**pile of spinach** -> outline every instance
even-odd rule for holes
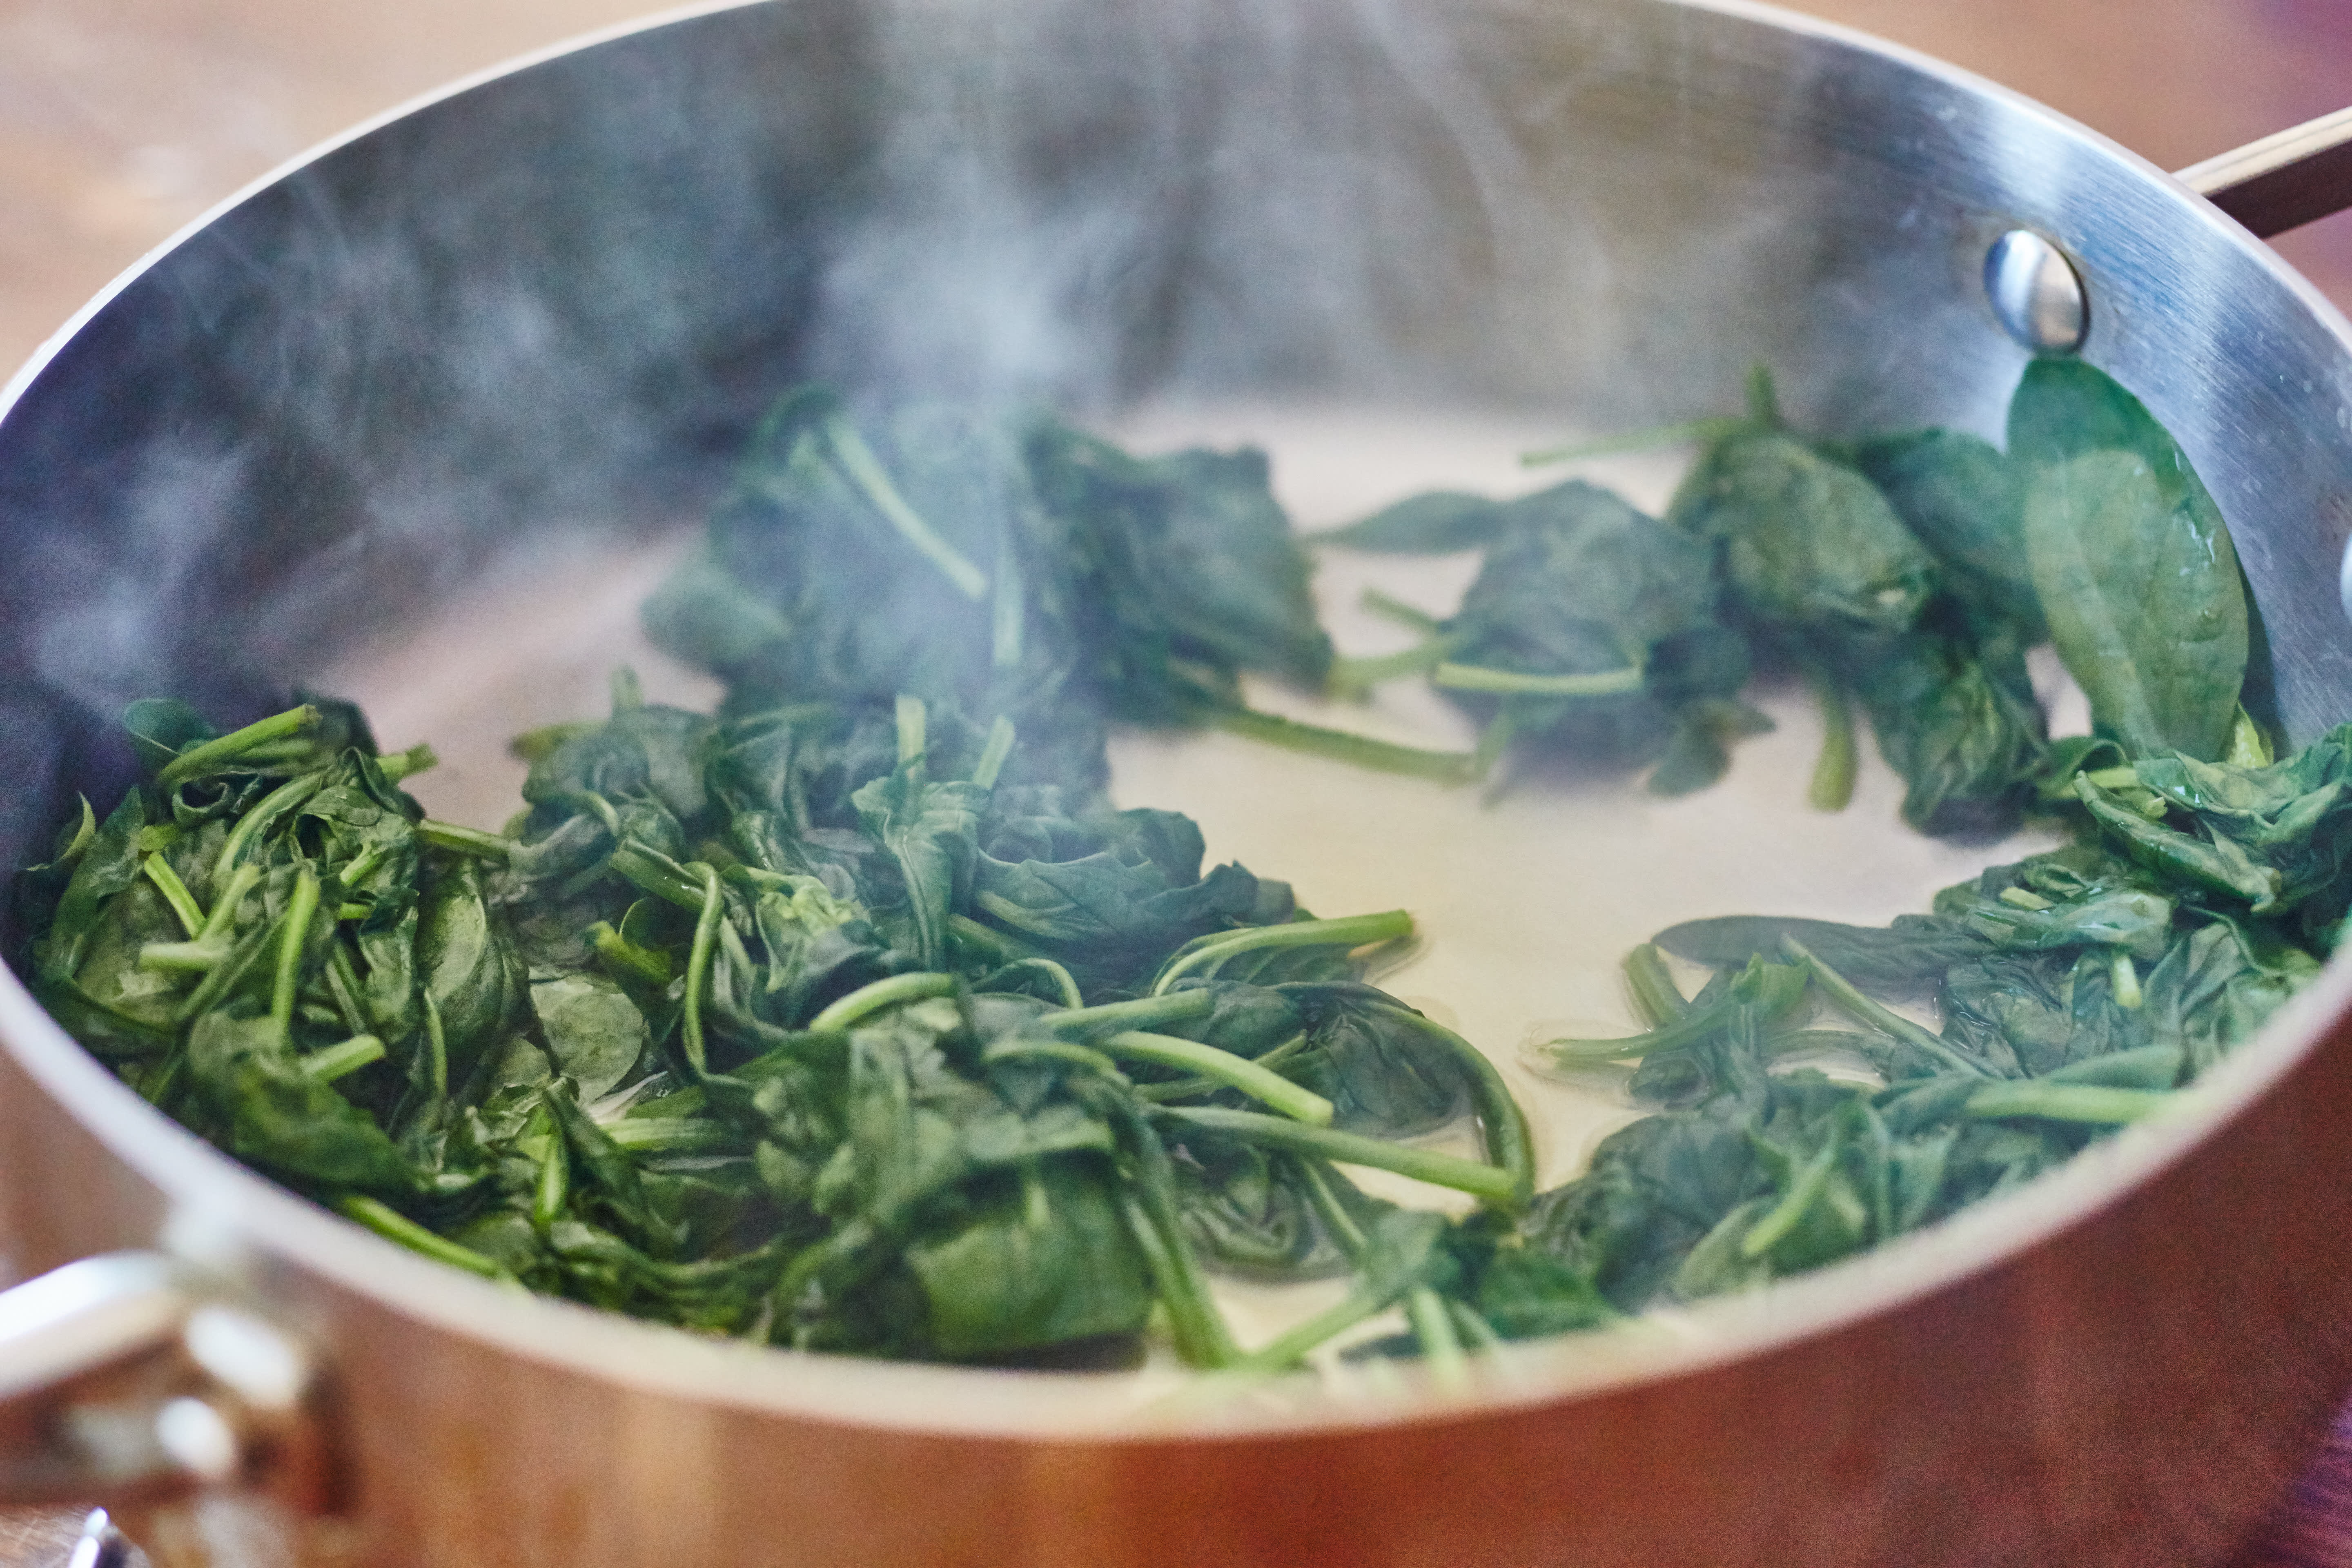
[[[1803,920],[1728,917],[1671,927],[1627,960],[1629,986],[1649,1028],[1628,1038],[1553,1041],[1539,1053],[1559,1069],[1630,1068],[1630,1092],[1659,1110],[1603,1142],[1586,1174],[1538,1198],[1521,1227],[1526,1243],[1582,1275],[1621,1309],[1715,1294],[1831,1262],[1934,1222],[2061,1163],[2101,1133],[2158,1111],[2320,971],[2352,900],[2344,863],[2352,847],[2352,725],[2286,760],[2210,763],[2171,750],[2075,776],[2080,836],[2065,847],[1992,868],[1937,896],[1932,910],[1879,930]],[[1659,949],[1714,969],[1705,988],[1686,1001],[1667,974]],[[1932,999],[1944,1026],[1932,1032],[1895,1006]]]
[[[1269,488],[1267,458],[1255,448],[1139,458],[1044,413],[919,402],[858,414],[823,386],[788,392],[765,418],[709,522],[701,549],[646,604],[644,621],[656,647],[725,680],[730,715],[803,701],[877,701],[912,694],[938,711],[1010,719],[1024,738],[1009,780],[1099,789],[1108,726],[1217,727],[1372,767],[1442,778],[1467,776],[1470,757],[1389,744],[1259,711],[1244,701],[1239,678],[1248,671],[1319,689],[1333,655],[1308,594],[1310,564]]]
[[[1816,689],[1828,721],[1811,795],[1825,809],[1847,804],[1855,771],[1851,704],[1867,713],[1884,757],[1906,784],[1903,817],[1921,832],[1983,838],[2011,831],[2029,810],[2070,788],[2082,747],[2053,744],[2024,663],[2027,648],[2048,640],[2090,698],[2096,730],[2124,754],[2167,748],[2213,762],[2231,747],[2249,649],[2249,601],[2220,514],[2176,443],[2125,388],[2079,361],[2039,360],[2026,369],[2009,409],[2008,449],[1943,428],[1848,440],[1805,439],[1788,427],[1760,372],[1745,418],[1702,423],[1703,447],[1661,521],[1576,480],[1506,503],[1449,491],[1412,497],[1318,541],[1374,552],[1484,552],[1483,567],[1452,618],[1424,622],[1423,644],[1403,653],[1338,662],[1333,681],[1346,691],[1419,670],[1489,725],[1482,755],[1499,757],[1513,742],[1654,768],[1650,788],[1676,795],[1719,778],[1731,740],[1769,726],[1738,699],[1753,662],[1793,668]]]
[[[21,960],[44,1004],[140,1093],[227,1152],[399,1242],[475,1273],[686,1326],[801,1348],[981,1362],[1132,1356],[1155,1321],[1193,1365],[1272,1372],[1397,1302],[1441,1358],[1489,1333],[1470,1300],[1453,1224],[1368,1197],[1339,1165],[1387,1168],[1515,1214],[1530,1195],[1532,1155],[1521,1111],[1477,1050],[1361,979],[1366,956],[1411,935],[1403,912],[1313,920],[1282,884],[1204,859],[1198,828],[1173,812],[1108,809],[1086,788],[1011,781],[1020,744],[1007,719],[978,731],[915,700],[804,701],[719,720],[640,701],[623,679],[609,720],[526,735],[528,809],[503,836],[428,820],[399,783],[430,755],[380,756],[352,710],[313,701],[223,736],[177,702],[142,702],[129,715],[147,775],[101,823],[86,808],[54,861],[21,879],[35,937]],[[1203,1282],[1211,1267],[1276,1278],[1349,1276],[1346,1301],[1265,1347],[1237,1348]],[[1471,1122],[1486,1157],[1466,1159],[1402,1140]]]
[[[1756,1284],[1846,1257],[2018,1184],[2164,1105],[2316,973],[2352,906],[2352,725],[2282,761],[2242,707],[2249,610],[2225,529],[2183,455],[2134,398],[2087,366],[2038,363],[2011,403],[2008,452],[1948,430],[1832,443],[1791,435],[1760,383],[1747,418],[1719,422],[1663,521],[1580,482],[1507,501],[1421,495],[1326,539],[1363,549],[1486,552],[1461,607],[1405,653],[1336,662],[1307,597],[1307,568],[1253,452],[1138,458],[1049,418],[918,405],[857,418],[821,389],[788,395],[762,428],[699,553],[646,606],[656,640],[729,683],[716,717],[645,703],[625,674],[609,718],[524,735],[526,810],[500,835],[431,821],[400,785],[431,753],[381,754],[355,709],[316,700],[226,734],[169,700],[125,714],[145,776],[101,822],[86,804],[51,862],[19,876],[21,968],[53,1014],[140,1093],[223,1149],[398,1242],[477,1274],[701,1331],[806,1349],[992,1363],[1120,1364],[1155,1334],[1195,1367],[1271,1373],[1396,1308],[1405,1330],[1357,1353],[1420,1353],[1444,1377],[1474,1349]],[[1740,697],[1759,660],[1804,672],[1832,717],[1815,800],[1842,803],[1853,773],[1849,701],[1864,709],[1925,831],[1993,833],[2038,810],[2072,826],[2068,847],[1990,870],[1884,930],[1745,916],[1677,925],[1626,961],[1643,1034],[1541,1047],[1541,1066],[1613,1078],[1652,1113],[1603,1142],[1584,1174],[1538,1196],[1527,1121],[1484,1055],[1364,978],[1413,928],[1403,911],[1316,920],[1283,883],[1215,865],[1189,818],[1104,798],[1108,725],[1212,723],[1377,766],[1465,778],[1519,744],[1654,766],[1653,789],[1707,784],[1761,719]],[[1418,670],[1488,720],[1473,756],[1392,748],[1255,712],[1240,696],[1245,670],[1347,690]],[[1263,1279],[1348,1279],[1340,1301],[1255,1350],[1237,1346],[1206,1284],[1214,1272]],[[2021,660],[2045,637],[2092,699],[2095,735],[2052,742]],[[1347,1174],[1381,1168],[1467,1195],[1462,1218],[1379,1201]],[[1424,1135],[1466,1124],[1484,1157],[1440,1153]],[[1686,998],[1662,953],[1713,970]],[[1931,1000],[1940,1031],[1898,1008]]]

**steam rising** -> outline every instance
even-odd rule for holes
[[[0,601],[16,635],[0,658],[99,731],[131,697],[175,691],[230,720],[258,710],[362,631],[402,624],[503,552],[642,539],[697,517],[758,412],[785,384],[817,374],[860,396],[916,393],[1051,401],[1096,416],[1143,401],[1310,400],[1567,410],[1617,429],[1725,408],[1749,362],[1780,361],[1865,294],[1914,326],[1898,356],[1912,366],[1959,313],[1945,279],[1835,254],[1808,216],[1833,178],[1845,202],[1897,200],[1865,166],[1756,177],[1773,136],[1806,132],[1807,83],[1761,123],[1694,122],[1684,103],[1695,57],[1649,5],[1470,8],[1439,0],[810,1],[724,11],[575,54],[425,110],[317,162],[201,232],[119,299],[49,368],[0,427],[0,516],[20,557]],[[1839,406],[1838,384],[1783,378],[1793,402]],[[1949,378],[1894,394],[1948,412]]]

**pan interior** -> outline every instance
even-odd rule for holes
[[[1925,906],[1936,889],[2056,842],[2036,831],[1989,845],[1927,839],[1900,823],[1901,780],[1869,749],[1853,805],[1829,816],[1804,802],[1822,730],[1817,708],[1799,686],[1765,685],[1759,694],[1777,728],[1738,747],[1732,773],[1718,786],[1675,800],[1645,794],[1637,770],[1538,767],[1489,795],[1370,772],[1222,734],[1119,733],[1111,750],[1117,803],[1182,810],[1202,824],[1212,862],[1232,859],[1294,884],[1305,907],[1331,915],[1406,907],[1419,924],[1421,949],[1381,985],[1468,1037],[1503,1070],[1536,1125],[1540,1187],[1580,1174],[1598,1140],[1643,1112],[1605,1073],[1568,1080],[1530,1068],[1525,1047],[1566,1034],[1597,1037],[1638,1032],[1618,966],[1626,950],[1675,921],[1725,913],[1781,913],[1877,924]],[[433,815],[494,830],[516,809],[525,765],[506,752],[506,738],[540,725],[598,715],[614,666],[633,668],[651,699],[708,709],[719,688],[646,643],[635,607],[693,535],[690,529],[623,548],[537,548],[502,563],[422,626],[363,646],[313,677],[320,689],[361,701],[386,748],[429,741],[443,763],[408,784]],[[1146,453],[1190,444],[1266,447],[1278,495],[1302,530],[1335,526],[1421,489],[1462,488],[1504,494],[1557,481],[1564,470],[1525,468],[1517,454],[1559,440],[1559,426],[1507,413],[1293,405],[1138,407],[1118,424],[1121,440]],[[1384,652],[1402,634],[1360,608],[1362,590],[1374,586],[1438,616],[1452,611],[1477,557],[1398,558],[1327,552],[1317,576],[1318,603],[1343,652]],[[1401,682],[1368,704],[1336,703],[1262,684],[1251,695],[1260,706],[1414,744],[1466,749],[1475,727],[1419,682]],[[1345,1281],[1273,1288],[1223,1279],[1217,1293],[1245,1348],[1339,1300]],[[1688,452],[1666,450],[1577,466],[1574,473],[1661,511]],[[1356,1171],[1362,1185],[1397,1202],[1443,1207],[1455,1195],[1378,1172]],[[2061,727],[2087,728],[2081,696],[2053,662],[2043,666],[2045,694]],[[1125,1382],[1140,1410],[1184,1375],[1157,1361]],[[1073,1390],[1073,1406],[1097,1412],[1117,1396]],[[1435,1144],[1475,1158],[1466,1130]],[[1318,1363],[1328,1378],[1352,1376],[1328,1354]],[[1394,1330],[1385,1316],[1348,1342]],[[1685,966],[1687,992],[1705,973]]]
[[[1192,438],[1263,442],[1300,524],[1322,525],[1424,484],[1524,489],[1524,446],[1733,409],[1748,366],[1771,363],[1794,421],[1827,432],[1939,421],[1990,435],[2021,363],[1975,292],[1985,243],[2019,223],[2048,231],[2082,261],[2095,290],[2089,356],[2137,389],[2189,447],[2231,520],[2271,632],[2278,709],[2300,740],[2352,707],[2352,658],[2334,595],[2352,467],[2337,422],[2352,395],[2342,324],[2265,254],[2116,151],[1976,81],[1750,8],[1614,0],[1586,5],[1055,3],[1005,10],[819,0],[728,8],[583,50],[423,108],[311,163],[215,219],[111,295],[58,353],[21,378],[0,426],[0,524],[16,565],[0,589],[0,720],[26,742],[0,764],[0,856],[26,863],[78,791],[110,798],[128,765],[111,718],[131,697],[171,691],[235,721],[308,676],[368,704],[388,745],[429,738],[451,761],[417,787],[436,810],[493,826],[520,774],[499,749],[515,728],[595,712],[608,666],[635,661],[656,696],[710,697],[635,645],[635,603],[675,553],[759,411],[781,386],[813,374],[863,391],[1037,395],[1152,450]],[[1437,1005],[1511,1071],[1532,1027],[1624,1028],[1615,962],[1670,921],[1747,910],[1880,921],[2014,847],[1955,848],[1908,834],[1874,757],[1848,814],[1823,818],[1802,805],[1817,722],[1783,693],[1721,788],[1661,803],[1616,777],[1534,777],[1494,804],[1210,739],[1118,742],[1118,795],[1197,816],[1215,854],[1296,881],[1318,910],[1412,907],[1432,940],[1393,988]],[[1320,585],[1343,647],[1380,647],[1352,602],[1365,580],[1443,608],[1463,564],[1395,568],[1334,557]],[[1565,1175],[1625,1107],[1517,1075],[1540,1119],[1545,1179]],[[1401,694],[1343,721],[1442,737],[1451,712]],[[1671,464],[1599,473],[1654,509]]]

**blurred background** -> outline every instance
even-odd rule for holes
[[[211,204],[317,142],[437,85],[540,47],[647,13],[642,0],[413,0],[393,6],[343,0],[0,0],[0,365],[11,370],[108,279]],[[2168,168],[2177,168],[2352,100],[2352,0],[1825,0],[1795,6],[1948,58],[2049,103]],[[2285,239],[2280,247],[2341,303],[2352,305],[2352,218],[2339,218]]]
[[[108,280],[210,205],[302,150],[416,94],[526,52],[647,13],[643,0],[405,0],[396,6],[337,0],[0,0],[0,378],[4,378]],[[1805,0],[1795,7],[1954,61],[2050,104],[2170,170],[2352,102],[2352,0]],[[2352,1533],[2322,1527],[2326,1491],[2351,1484],[2331,1471],[2315,1473],[2301,1510],[2242,1564],[2352,1563]],[[2352,310],[2352,215],[2284,237],[2279,248],[2343,307]],[[0,1515],[0,1568],[61,1563],[72,1531],[68,1519]],[[266,1561],[215,1543],[214,1562]],[[2352,1447],[2334,1459],[2352,1478]]]

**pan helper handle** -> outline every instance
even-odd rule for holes
[[[2282,132],[2179,171],[2177,177],[2259,237],[2266,238],[2352,207],[2352,107]]]
[[[332,1470],[315,1411],[318,1379],[314,1355],[299,1339],[238,1301],[231,1289],[162,1252],[125,1251],[79,1260],[0,1293],[0,1506],[89,1505],[150,1507],[216,1487],[256,1490],[304,1516],[331,1510]]]

